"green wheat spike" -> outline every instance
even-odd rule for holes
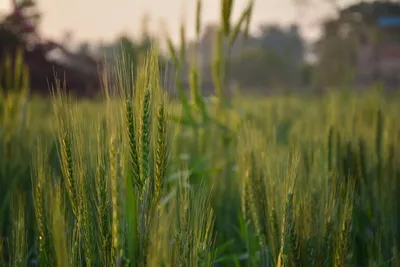
[[[165,105],[161,104],[158,109],[157,118],[157,129],[156,150],[155,152],[156,154],[155,158],[156,164],[155,163],[154,188],[155,194],[154,199],[158,205],[161,196],[162,190],[162,186],[164,182],[164,178],[166,169],[167,151],[166,142],[166,120],[165,115],[164,106]]]
[[[140,178],[140,170],[139,157],[137,153],[138,152],[137,147],[137,143],[135,129],[133,109],[131,100],[127,99],[129,100],[126,100],[126,121],[128,132],[128,136],[130,152],[130,162],[133,174],[132,177],[132,184],[136,186],[137,186],[138,190],[140,191],[143,185],[143,184]]]
[[[383,115],[381,110],[378,110],[378,111],[376,115],[376,134],[375,139],[376,137],[375,144],[375,151],[377,159],[377,177],[378,181],[381,181],[382,176],[383,160],[382,156],[383,150],[382,152],[383,146],[383,127],[384,129],[383,120]]]
[[[341,136],[339,132],[337,132],[336,135],[336,167],[338,172],[341,173],[343,170],[343,160],[342,149],[342,145]]]
[[[327,150],[328,156],[328,169],[331,173],[333,170],[333,151],[334,133],[334,129],[332,125],[329,129],[328,140],[328,152]]]
[[[333,265],[333,241],[334,243],[333,237],[334,233],[333,232],[333,223],[331,219],[332,218],[328,218],[326,225],[324,239],[323,250],[324,252],[322,256],[323,256],[323,266],[326,267],[332,267]]]
[[[146,90],[144,95],[143,108],[141,122],[140,132],[141,148],[141,183],[144,184],[148,178],[150,163],[149,165],[150,145],[150,124],[151,112],[150,103],[151,95],[150,90]]]

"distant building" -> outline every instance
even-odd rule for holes
[[[375,44],[366,41],[362,44],[357,53],[356,79],[357,84],[367,86],[376,81],[381,81],[385,83],[385,85],[391,88],[400,86],[400,17],[392,16],[394,17],[382,17],[377,20],[378,40]]]

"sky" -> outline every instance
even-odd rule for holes
[[[87,41],[95,42],[101,40],[110,41],[120,34],[125,33],[137,37],[142,28],[143,15],[149,14],[149,30],[155,34],[161,34],[163,27],[167,29],[173,40],[179,40],[179,26],[183,17],[187,28],[188,37],[194,37],[196,0],[37,0],[39,9],[43,14],[40,28],[41,34],[45,38],[60,39],[66,31],[72,31],[74,42]],[[251,31],[256,32],[258,26],[261,22],[287,25],[298,22],[302,27],[302,34],[309,40],[315,39],[318,35],[318,20],[332,13],[332,9],[327,0],[255,0]],[[206,23],[218,21],[220,14],[220,0],[203,0],[203,11],[202,15],[203,27]],[[233,19],[237,19],[248,0],[234,0],[234,8]],[[9,9],[11,0],[0,0],[0,12],[2,13]],[[314,1],[305,6],[295,5],[296,1]],[[353,0],[343,0],[338,2],[341,5],[349,3]]]

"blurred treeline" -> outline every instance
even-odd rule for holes
[[[295,24],[285,27],[279,25],[263,24],[259,25],[257,32],[253,32],[246,36],[240,33],[233,46],[227,46],[226,50],[229,69],[228,78],[233,85],[237,85],[243,91],[258,91],[267,92],[277,90],[290,90],[321,91],[331,87],[340,88],[344,87],[355,88],[360,77],[357,77],[359,52],[366,43],[378,51],[379,45],[385,44],[388,36],[393,39],[394,33],[400,31],[395,29],[388,33],[378,27],[379,18],[387,16],[400,16],[400,4],[395,2],[376,1],[374,2],[358,2],[354,4],[342,7],[335,6],[335,15],[321,21],[321,34],[318,40],[312,42],[301,35],[299,26]],[[158,41],[163,37],[151,35],[148,30],[144,29],[141,37],[136,39],[132,38],[127,35],[122,35],[113,42],[106,44],[93,44],[83,43],[79,49],[82,53],[88,53],[90,45],[97,55],[106,55],[110,64],[114,57],[115,48],[123,48],[131,54],[134,62],[138,62],[143,54],[155,43],[162,48],[166,44]],[[212,82],[212,58],[217,26],[210,24],[203,28],[200,39],[187,42],[188,51],[196,50],[203,86],[203,92],[212,91],[207,88]],[[173,67],[172,62],[167,56],[160,55],[162,65]],[[371,75],[371,85],[380,82],[378,75]],[[390,43],[398,46],[400,42],[400,37]],[[193,53],[187,53],[188,66],[190,58]],[[381,48],[384,53],[386,48]]]
[[[239,38],[233,46],[228,57],[230,69],[230,77],[236,77],[231,81],[237,84],[242,88],[256,89],[270,87],[286,87],[284,88],[304,86],[311,82],[310,67],[304,60],[307,47],[299,32],[298,27],[294,25],[288,28],[275,25],[261,24],[259,33],[253,34],[245,38]],[[96,56],[106,57],[107,62],[112,64],[116,53],[120,47],[129,52],[133,60],[137,65],[141,58],[152,45],[163,46],[157,39],[146,32],[139,38],[134,38],[127,35],[121,35],[112,42],[108,43],[92,44],[83,41],[77,51],[85,54],[90,53]],[[211,71],[213,47],[216,25],[208,25],[203,31],[201,39],[197,41],[197,46],[194,41],[187,44],[189,50],[196,47],[196,53],[200,61],[200,68],[204,84],[211,83],[212,77]],[[160,62],[172,67],[172,63],[161,49],[160,58]],[[187,53],[187,60],[189,65],[191,53]]]

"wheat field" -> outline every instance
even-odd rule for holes
[[[102,76],[104,87],[101,99],[94,101],[78,101],[65,93],[60,85],[53,87],[51,99],[29,98],[22,72],[10,72],[14,82],[7,94],[0,94],[0,266],[80,267],[87,266],[294,266],[372,266],[400,266],[400,151],[399,95],[388,96],[375,90],[362,93],[332,92],[322,96],[297,95],[254,97],[237,93],[228,97],[225,90],[226,69],[221,39],[228,38],[233,43],[239,31],[247,31],[253,5],[251,1],[238,22],[231,25],[230,18],[233,1],[223,0],[221,7],[221,30],[216,41],[213,67],[215,95],[207,101],[202,96],[195,62],[190,69],[190,93],[179,88],[177,97],[170,96],[161,88],[156,47],[151,49],[135,73],[128,72],[129,57],[121,51],[116,68],[117,80],[109,86],[107,74]],[[185,55],[185,46],[176,51],[169,39],[171,55],[179,71]],[[198,1],[196,31],[200,31],[201,1]],[[186,41],[182,26],[182,45]]]

